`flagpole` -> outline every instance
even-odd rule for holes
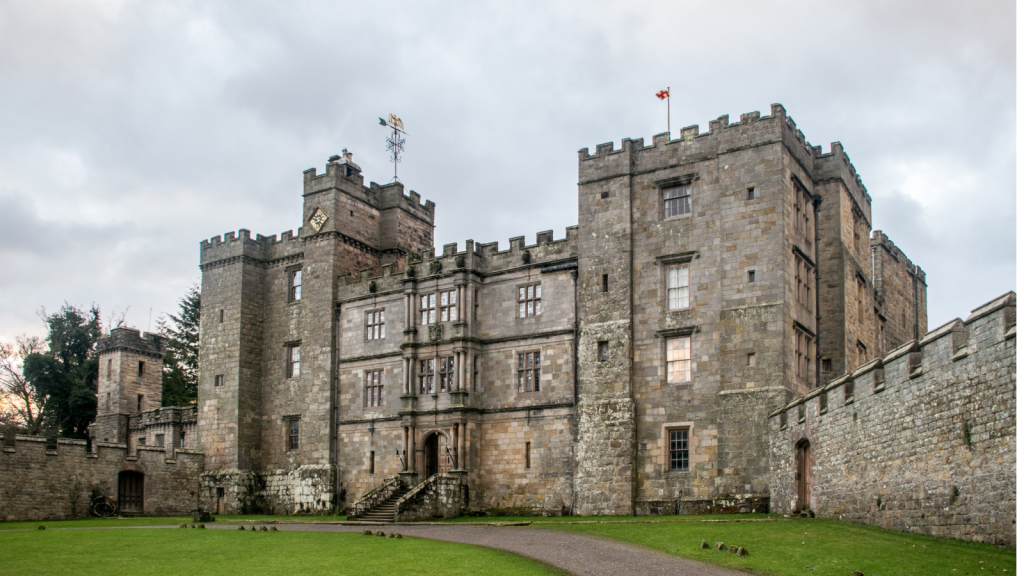
[[[670,116],[670,105],[671,99],[670,88],[669,86],[667,90],[669,94],[667,98],[666,97],[667,103],[667,126],[669,134],[669,139],[671,140]]]

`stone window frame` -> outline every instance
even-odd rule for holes
[[[794,218],[794,223],[793,230],[797,238],[807,242],[813,242],[813,220],[812,218],[814,197],[809,190],[796,176],[792,176],[792,181],[794,192],[793,198]]]
[[[858,322],[863,323],[867,315],[866,313],[867,305],[867,280],[859,272],[855,273],[856,291],[857,306]]]
[[[602,341],[598,341],[597,345],[597,358],[598,362],[605,362],[609,361],[610,357],[610,345],[609,341],[606,340]]]
[[[663,472],[674,475],[679,474],[688,474],[692,473],[693,467],[693,449],[695,437],[694,431],[695,429],[693,420],[684,422],[672,422],[663,424],[661,433],[660,444],[660,456]],[[687,431],[687,449],[686,461],[687,467],[682,469],[671,469],[671,431],[683,430]]]
[[[686,174],[670,178],[659,180],[654,183],[654,187],[657,188],[659,208],[658,212],[661,220],[680,220],[690,217],[694,210],[695,186],[692,184],[699,179],[695,171]],[[677,214],[667,215],[668,207],[667,202],[671,200],[675,200],[683,197],[688,198],[685,203],[686,211]],[[666,194],[671,190],[685,187],[687,193],[683,196],[674,197],[669,199],[665,198]]]
[[[523,320],[529,318],[534,318],[541,315],[543,311],[542,306],[542,282],[538,280],[536,281],[531,281],[520,283],[515,286],[515,312],[517,320]],[[533,288],[532,297],[530,297],[531,292],[529,288]]]
[[[419,394],[437,394],[435,375],[436,375],[436,358],[432,356],[430,357],[417,357],[414,361],[420,363],[416,370],[416,377],[418,384]]]
[[[812,365],[811,360],[817,356],[817,339],[815,334],[811,330],[794,320],[793,322],[794,370],[794,375],[797,380],[810,381],[812,373],[811,369]]]
[[[665,385],[674,384],[691,384],[696,378],[696,371],[693,365],[694,352],[696,339],[694,335],[701,330],[698,326],[687,326],[683,328],[672,328],[665,330],[659,330],[655,333],[663,340],[658,347],[662,356],[660,360],[660,364],[665,371],[664,382]],[[690,358],[690,379],[678,382],[669,382],[669,341],[676,338],[689,338]]]
[[[301,301],[302,283],[302,264],[285,268],[286,280],[286,302],[292,303]],[[296,285],[296,279],[298,282]]]
[[[472,381],[472,388],[474,392],[479,391],[480,378],[479,373],[479,362],[480,354],[473,354],[472,357],[473,368]]]
[[[364,408],[369,409],[377,409],[382,408],[385,404],[383,393],[385,381],[385,372],[384,368],[374,368],[363,371]]]
[[[459,320],[458,315],[458,287],[449,288],[438,291],[437,306],[437,315],[438,323],[443,322],[456,322]]]
[[[438,392],[449,392],[454,390],[454,380],[456,375],[455,356],[454,352],[449,352],[450,355],[439,354],[436,358],[436,379]]]
[[[418,293],[415,298],[419,318],[417,324],[423,326],[437,325],[446,322],[459,322],[458,285],[448,288],[435,288],[429,291]]]
[[[814,314],[813,302],[814,298],[812,284],[812,280],[817,279],[817,267],[815,263],[812,259],[796,246],[793,246],[794,262],[794,273],[796,297],[795,301]]]
[[[364,318],[364,341],[381,340],[386,340],[385,307],[380,307],[365,311]]]
[[[437,306],[438,298],[438,291],[433,292],[417,294],[418,309],[420,316],[420,320],[419,325],[427,326],[436,324],[438,317],[438,310]]]
[[[699,259],[699,253],[695,251],[684,252],[664,255],[655,258],[655,262],[658,266],[659,301],[664,307],[664,312],[678,312],[692,309],[693,295],[689,289],[693,284],[694,260]],[[668,283],[669,279],[668,270],[678,266],[687,266],[687,302],[685,307],[675,308],[670,308]]]
[[[301,443],[301,415],[287,415],[282,417],[282,422],[284,423],[285,451],[290,452],[299,450]]]
[[[517,394],[533,394],[541,392],[540,385],[540,380],[542,373],[543,353],[541,348],[532,349],[516,350],[515,352],[513,368],[515,375],[514,383]],[[526,388],[527,372],[532,377],[533,383],[532,389],[528,390]],[[534,363],[530,368],[526,359],[528,355],[532,357]],[[520,368],[520,360],[524,361]]]
[[[222,374],[216,374],[214,377],[214,386],[215,388],[219,388],[224,386],[224,375]]]
[[[301,341],[291,341],[284,343],[285,356],[284,369],[285,379],[291,379],[301,377]],[[298,353],[298,359],[294,358],[296,350]]]

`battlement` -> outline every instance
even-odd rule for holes
[[[631,170],[640,172],[665,166],[671,158],[672,164],[695,162],[712,156],[747,147],[781,142],[785,144],[799,164],[817,180],[839,178],[845,181],[866,214],[870,214],[870,198],[858,174],[840,142],[832,142],[829,153],[822,153],[822,147],[811,145],[781,104],[772,104],[770,116],[763,116],[757,111],[740,114],[740,122],[730,123],[729,114],[708,122],[708,132],[700,133],[697,124],[680,129],[679,139],[672,139],[669,132],[654,135],[650,145],[645,145],[643,138],[622,140],[621,148],[615,149],[612,142],[597,144],[593,156],[588,148],[579,149],[580,182],[627,173]],[[632,156],[636,166],[628,165]]]
[[[498,242],[480,243],[475,246],[476,268],[483,272],[492,272],[564,259],[575,258],[577,254],[577,226],[566,227],[566,235],[564,239],[554,240],[553,230],[538,232],[534,244],[527,245],[524,236],[509,238],[509,250],[498,250]]]
[[[966,321],[956,318],[927,333],[919,340],[908,341],[880,359],[874,359],[806,394],[795,398],[784,406],[770,413],[768,418],[774,418],[787,411],[840,387],[853,383],[853,390],[867,390],[867,394],[851,396],[850,401],[864,399],[899,382],[906,382],[933,371],[942,371],[950,364],[990,347],[1001,346],[1008,340],[1016,337],[1015,292],[1010,291],[974,309]]]
[[[369,186],[364,186],[362,175],[357,165],[335,161],[327,164],[325,173],[317,174],[316,168],[310,168],[304,171],[304,188],[303,197],[333,189],[338,189],[381,211],[393,208],[400,208],[416,216],[432,223],[435,210],[434,201],[427,200],[421,203],[421,195],[411,189],[406,196],[403,183],[396,182],[381,185],[371,181]]]
[[[111,330],[110,334],[99,339],[96,346],[97,355],[119,351],[127,351],[133,353],[162,359],[164,355],[166,346],[166,339],[158,334],[142,333],[138,329],[123,327],[119,327]]]
[[[473,240],[466,240],[464,251],[459,251],[456,243],[445,244],[440,255],[436,254],[435,249],[427,249],[417,254],[409,254],[405,260],[395,264],[383,264],[380,275],[374,275],[373,268],[363,268],[360,272],[339,278],[342,283],[340,298],[344,299],[401,289],[404,280],[411,278],[424,278],[447,275],[457,271],[469,271],[486,274],[527,266],[539,266],[575,258],[577,247],[577,226],[566,227],[566,237],[555,241],[553,231],[549,230],[536,233],[536,244],[526,245],[524,236],[511,238],[509,250],[499,251],[497,242],[477,243]]]
[[[680,130],[680,138],[673,140],[669,132],[654,135],[651,146],[644,146],[644,139],[623,139],[621,148],[616,150],[611,142],[596,145],[594,156],[590,154],[589,148],[579,149],[579,159],[581,163],[609,157],[630,150],[653,150],[668,146],[678,146],[684,144],[696,144],[726,149],[740,144],[739,140],[746,140],[748,144],[761,141],[750,141],[751,136],[766,142],[779,140],[778,132],[786,115],[785,109],[779,104],[772,104],[772,115],[762,117],[759,111],[741,114],[740,122],[729,123],[729,115],[723,115],[709,122],[709,130],[702,134],[697,125],[688,126]],[[803,142],[802,133],[799,140]],[[795,130],[795,125],[789,121]]]
[[[926,275],[923,269],[912,262],[899,247],[892,242],[885,233],[880,230],[873,230],[871,237],[871,248],[878,247],[883,250],[896,261],[896,263],[904,266],[909,274],[916,277],[919,281],[926,284]]]
[[[299,235],[293,230],[284,231],[280,235],[266,236],[259,234],[253,239],[249,230],[241,229],[237,232],[228,232],[221,236],[215,236],[208,240],[204,240],[200,243],[201,253],[201,265],[236,257],[247,257],[262,261],[268,261],[303,253],[303,243]]]
[[[432,222],[435,210],[435,203],[430,200],[426,200],[421,203],[421,195],[412,189],[407,196],[404,191],[404,185],[400,183],[393,183],[381,185],[371,181],[369,189],[371,197],[376,199],[374,206],[381,210],[385,210],[393,208],[403,208],[420,217]]]
[[[182,407],[174,406],[168,406],[142,412],[129,417],[129,424],[132,429],[138,429],[150,425],[161,424],[180,423],[184,424],[195,423],[197,419],[197,410],[196,406],[186,406]]]

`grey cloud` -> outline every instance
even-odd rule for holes
[[[650,136],[665,130],[664,106],[652,94],[672,85],[673,131],[729,113],[733,116],[781,102],[815,145],[841,139],[875,200],[875,222],[929,272],[932,318],[939,321],[1014,285],[1015,88],[1014,5],[998,1],[968,13],[955,1],[823,3],[808,0],[780,2],[354,3],[306,2],[123,2],[43,1],[0,5],[0,187],[0,261],[16,273],[0,281],[0,340],[37,321],[33,314],[40,305],[95,301],[111,309],[172,311],[179,295],[197,275],[197,241],[239,227],[270,235],[299,226],[301,172],[347,146],[370,181],[387,182],[392,175],[377,117],[394,112],[404,118],[410,133],[399,175],[408,187],[437,202],[436,243],[500,241],[552,228],[558,238],[576,221],[576,150],[603,142]],[[896,168],[900,162],[913,166],[955,166],[977,206],[917,206]],[[962,262],[950,263],[950,249],[976,276],[964,280]]]

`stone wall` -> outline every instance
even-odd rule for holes
[[[926,279],[924,272],[917,266],[881,231],[876,230],[872,233],[871,248],[876,305],[881,315],[880,338],[879,337],[880,355],[884,355],[898,346],[927,332]]]
[[[0,460],[0,520],[35,520],[77,518],[90,515],[91,494],[95,491],[116,501],[118,497],[118,475],[125,470],[144,473],[143,513],[153,515],[189,514],[196,508],[200,475],[203,468],[203,454],[195,451],[178,449],[174,459],[168,459],[166,450],[151,447],[129,452],[124,444],[98,442],[94,444],[95,452],[89,452],[85,440],[59,439],[54,447],[41,437],[17,436],[14,442],[5,441]]]
[[[202,473],[201,495],[203,508],[208,511],[218,511],[217,488],[224,489],[224,510],[230,513],[257,514],[314,514],[331,512],[335,506],[334,496],[335,478],[331,465],[304,465],[291,470],[246,471],[242,470],[215,470]]]
[[[809,442],[808,508],[819,516],[881,526],[885,528],[1001,544],[1016,542],[1015,521],[1015,406],[1016,348],[1015,293],[1011,292],[974,310],[966,321],[953,320],[921,338],[903,345],[880,360],[870,362],[773,412],[769,419],[771,460],[770,483],[772,512],[788,513],[800,506],[796,447],[803,441]]]
[[[434,475],[421,484],[415,487],[395,503],[395,520],[401,522],[427,520],[438,518],[451,518],[457,516],[464,508],[467,498],[467,493],[462,473],[443,473]]]

